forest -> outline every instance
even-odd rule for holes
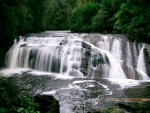
[[[48,30],[70,30],[73,32],[99,33],[108,34],[106,33],[115,34],[123,34],[128,36],[131,41],[141,41],[146,43],[150,43],[150,0],[142,1],[144,0],[1,0],[0,3],[0,56],[0,67],[4,66],[5,55],[8,50],[13,43],[14,39],[20,36],[23,36],[30,33],[34,33],[43,31]]]

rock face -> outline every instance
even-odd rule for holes
[[[88,44],[84,42],[82,42],[82,47],[87,49],[91,49],[91,46]]]
[[[82,42],[82,48],[83,46],[82,52],[83,50],[82,57],[81,67],[80,71],[86,76],[88,73],[88,68],[89,62],[91,55],[91,46],[88,44],[84,42]]]
[[[38,111],[40,111],[42,113],[48,113],[46,112],[55,113],[60,113],[59,110],[60,108],[59,101],[54,98],[53,96],[49,95],[39,95],[35,96],[35,97],[34,101],[39,104],[35,109]]]
[[[92,48],[90,44],[83,42],[82,43],[82,55],[81,66],[80,70],[84,75],[85,76],[91,77],[89,76],[104,78],[102,77],[107,77],[104,75],[108,75],[109,71],[108,73],[109,68],[108,70],[109,66],[109,61],[107,57],[104,53],[102,53],[98,50],[94,48]]]
[[[128,80],[129,79],[140,80],[139,74],[138,74],[137,70],[136,70],[133,68],[129,66],[128,66],[124,63],[122,63],[121,66]]]

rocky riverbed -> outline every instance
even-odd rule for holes
[[[19,70],[18,72],[17,68],[15,72],[13,69],[13,73],[9,70],[4,70],[0,72],[6,76],[5,81],[8,83],[7,86],[8,87],[16,93],[21,96],[25,96],[23,95],[29,96],[34,98],[35,96],[40,94],[43,95],[50,95],[57,99],[59,101],[60,107],[60,113],[87,113],[85,112],[94,113],[110,111],[114,111],[122,113],[127,113],[125,112],[133,113],[133,111],[137,112],[137,113],[141,112],[142,113],[148,113],[150,112],[149,108],[150,92],[150,83],[147,79],[147,81],[142,80],[120,79],[121,80],[113,79],[109,79],[87,78],[80,78],[66,77],[66,76],[63,78],[64,75],[62,75],[54,73],[44,73],[31,70]]]

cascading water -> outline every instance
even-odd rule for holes
[[[146,69],[146,67],[143,50],[145,48],[140,46],[136,47],[134,43],[130,43],[123,38],[119,37],[116,37],[112,35],[88,34],[76,34],[64,32],[47,32],[48,36],[31,36],[24,38],[21,37],[19,41],[15,41],[14,44],[10,49],[7,54],[6,60],[6,64],[8,68],[28,68],[35,69],[41,71],[56,73],[73,76],[80,77],[92,77],[111,78],[124,79],[128,78],[135,79],[149,79]],[[138,56],[134,55],[135,52]]]
[[[147,73],[145,60],[144,56],[143,52],[144,53],[143,51],[144,47],[144,45],[140,51],[138,58],[137,66],[137,70],[142,74],[141,79],[146,79],[144,80],[148,79],[148,77],[146,73]]]
[[[109,46],[110,50],[109,51],[112,55],[120,64],[119,66],[122,65],[120,68],[122,68],[127,78],[132,79],[136,79],[147,80],[149,79],[148,74],[145,56],[143,51],[144,47],[143,44],[135,42],[133,43],[129,42],[126,37],[120,36],[116,37],[112,35],[107,35],[109,40]],[[99,44],[101,43],[105,44],[105,42],[108,46],[108,40],[104,40],[100,39],[102,40],[96,40],[98,41],[97,43]],[[148,50],[149,45],[148,44],[144,44],[147,46],[147,49],[149,52],[149,48]],[[115,67],[116,62],[115,64],[114,62],[112,67]],[[118,69],[117,67],[117,72],[120,71]],[[116,75],[117,76],[119,74],[116,74]],[[113,60],[111,61],[116,61],[114,60]],[[100,45],[99,47],[101,48]],[[95,45],[97,45],[96,43]],[[122,73],[121,75],[123,75]],[[114,78],[113,76],[112,78]],[[123,79],[123,76],[122,77]]]
[[[121,60],[122,57],[120,56],[122,55],[121,48],[121,39],[114,39],[111,50],[111,54],[116,58],[114,59]]]

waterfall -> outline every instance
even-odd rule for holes
[[[114,59],[121,60],[122,56],[121,58],[122,54],[121,49],[121,40],[119,39],[114,39],[111,50],[111,54],[116,58]]]
[[[127,56],[126,59],[126,64],[132,67],[133,66],[132,61],[132,56],[130,47],[129,42],[127,42],[126,49]]]
[[[10,50],[11,51],[9,51],[11,55],[9,55],[9,57],[8,61],[9,59],[8,63],[8,67],[11,68],[16,68],[20,66],[21,68],[21,64],[22,60],[21,61],[22,57],[20,56],[24,54],[25,55],[22,51],[22,49],[20,49],[20,46],[24,44],[25,44],[25,42],[23,38],[20,38],[19,42],[16,41],[18,40],[14,40],[14,44]],[[18,54],[21,53],[23,54]],[[25,57],[27,56],[22,56]],[[26,59],[28,59],[27,57]]]
[[[126,77],[121,67],[117,61],[112,57],[110,53],[106,52],[105,53],[107,54],[110,64],[110,71],[109,78],[113,78],[122,79],[126,79]]]
[[[7,53],[6,62],[7,67],[12,69],[19,68],[28,68],[46,72],[55,73],[77,77],[92,77],[105,78],[128,79],[149,79],[147,72],[145,60],[143,51],[144,47],[137,43],[132,43],[126,40],[126,38],[116,37],[112,35],[88,34],[81,34],[66,32],[58,32],[52,31],[50,32],[46,31],[47,36],[42,36],[39,34],[33,34],[26,38],[20,37],[19,41],[15,40],[13,45]]]
[[[147,80],[148,79],[148,75],[145,73],[147,73],[146,69],[146,65],[144,55],[144,51],[143,53],[144,45],[140,51],[138,58],[137,65],[137,71],[138,71],[142,74],[141,79]]]

